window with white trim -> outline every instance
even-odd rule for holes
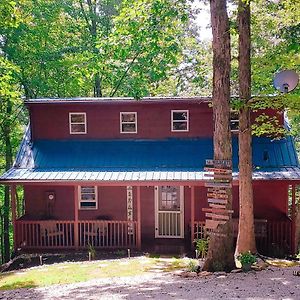
[[[120,133],[137,133],[137,112],[120,112]]]
[[[171,113],[171,131],[174,132],[185,132],[189,131],[189,111],[187,110],[172,110]]]
[[[231,132],[234,133],[238,133],[239,129],[239,111],[235,110],[231,110],[230,115],[230,124]]]
[[[87,126],[86,113],[84,112],[77,112],[75,113],[69,113],[69,126],[70,134],[86,134],[87,132]]]
[[[82,186],[80,187],[79,204],[79,209],[83,210],[92,209],[97,209],[98,207],[97,187],[95,186]]]
[[[175,211],[180,210],[180,188],[177,186],[163,186],[159,187],[159,210],[168,210]]]

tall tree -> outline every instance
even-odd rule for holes
[[[239,223],[237,241],[236,245],[235,256],[241,253],[249,251],[255,254],[256,250],[254,228],[253,201],[252,172],[252,137],[251,130],[250,109],[248,104],[251,98],[251,67],[250,54],[251,44],[250,21],[250,1],[239,0],[238,7],[238,21],[239,43],[239,97],[242,105],[239,111],[239,187]]]
[[[231,58],[230,53],[230,41],[229,24],[226,5],[226,0],[210,0],[211,20],[213,36],[213,105],[214,127],[214,159],[221,160],[232,160],[232,149],[230,125],[230,62]],[[233,244],[232,223],[231,219],[224,225],[219,225],[224,236],[212,235],[210,239],[209,247],[207,257],[203,267],[204,270],[214,271],[219,270],[231,270],[234,266]],[[227,209],[232,209],[232,192],[228,188],[228,202],[226,206]]]
[[[101,96],[105,97],[114,96],[133,96],[137,98],[147,95],[154,91],[154,86],[166,79],[170,71],[179,65],[182,56],[184,31],[187,27],[190,8],[187,0],[174,1],[170,0],[135,0],[80,1],[70,0],[61,1],[35,0],[25,2],[19,6],[27,21],[14,30],[0,30],[0,34],[6,35],[6,44],[2,49],[13,62],[20,67],[20,78],[27,97],[33,98],[44,97]]]
[[[21,106],[19,88],[16,75],[19,69],[7,59],[4,52],[0,52],[0,172],[11,168],[13,161],[13,156],[16,146],[16,139],[19,140],[20,136],[20,127],[17,121]],[[2,245],[1,246],[1,252],[2,262],[7,262],[10,258],[10,201],[9,186],[4,186],[4,192],[0,191],[0,195],[4,198],[0,199],[1,229],[1,233],[0,231]],[[1,32],[3,28],[10,30],[16,28],[20,21],[20,16],[16,6],[16,2],[5,0],[1,1],[0,12],[0,24]],[[6,36],[1,36],[1,41],[4,45],[6,41]]]
[[[96,67],[99,60],[97,56],[101,56],[97,46],[98,41],[107,39],[111,33],[113,26],[112,22],[113,16],[117,14],[117,7],[121,2],[121,0],[108,0],[104,1],[90,0],[85,0],[87,1],[79,0],[80,8],[80,12],[86,23],[86,26],[90,35],[89,39],[89,44],[91,56],[94,63],[94,89],[93,93],[95,97],[103,97],[102,84],[102,79],[104,75],[102,70]],[[107,47],[103,48],[107,50]],[[77,7],[73,5],[74,8]]]

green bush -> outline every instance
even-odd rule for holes
[[[242,266],[247,265],[251,265],[255,263],[256,261],[256,256],[254,255],[249,251],[247,252],[245,252],[238,255],[237,259],[241,262]]]
[[[188,271],[191,272],[196,272],[198,268],[198,265],[195,261],[191,260],[190,260],[187,266]]]
[[[90,253],[91,259],[95,259],[96,255],[96,251],[94,247],[94,246],[89,243],[88,244],[88,253]]]
[[[204,258],[206,255],[208,250],[209,242],[208,238],[205,238],[201,239],[196,239],[194,240],[196,251],[197,249],[199,256],[200,254],[201,258]]]

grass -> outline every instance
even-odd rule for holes
[[[28,288],[46,286],[57,284],[63,284],[80,282],[100,278],[120,277],[141,275],[154,270],[159,270],[162,272],[169,272],[187,267],[189,259],[165,258],[150,258],[142,257],[140,258],[105,260],[88,262],[62,263],[37,267],[0,274],[0,290],[5,290],[21,288]]]

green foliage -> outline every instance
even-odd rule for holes
[[[95,259],[96,255],[96,251],[93,245],[89,243],[88,244],[88,252],[91,257],[91,259]]]
[[[19,67],[21,71],[19,77],[26,96],[31,98],[51,96],[56,97],[89,96],[94,94],[95,79],[98,78],[100,92],[102,96],[132,96],[139,98],[155,91],[159,85],[182,60],[182,54],[190,7],[185,0],[176,1],[166,0],[145,1],[119,0],[104,1],[106,3],[79,1],[53,1],[43,0],[41,1],[26,1],[18,5],[18,9],[22,12],[23,22],[15,28],[8,28],[0,30],[0,34],[7,36],[5,51],[8,55]]]
[[[5,160],[6,147],[3,139],[3,128],[12,128],[9,134],[12,147],[12,154],[15,154],[28,117],[20,99],[21,94],[27,98],[91,96],[95,93],[97,79],[101,96],[132,96],[136,98],[151,95],[211,95],[212,87],[212,48],[210,43],[200,41],[193,21],[194,13],[187,0],[132,0],[81,1],[70,0],[58,1],[44,0],[22,1],[0,0],[0,127],[0,172],[4,170],[8,164]],[[296,0],[281,0],[277,4],[270,1],[256,0],[251,2],[252,14],[252,95],[259,95],[252,98],[248,104],[254,111],[264,108],[287,109],[296,143],[300,148],[300,100],[300,88],[287,95],[274,95],[275,91],[272,82],[275,73],[283,69],[293,69],[300,74],[299,39],[300,11]],[[233,96],[237,94],[238,64],[236,11],[231,18],[232,66],[231,83]],[[252,130],[257,135],[281,136],[285,130],[278,127],[277,118],[269,119],[261,114]],[[244,102],[236,98],[232,105],[234,109],[242,109]],[[0,188],[0,205],[3,201],[3,188]]]
[[[13,27],[17,26],[19,18],[19,14],[18,10],[16,6],[16,1],[8,0],[0,0],[0,28],[3,27]]]
[[[268,136],[275,139],[276,138],[283,138],[281,137],[289,133],[288,132],[285,128],[280,125],[279,120],[277,116],[270,116],[264,113],[260,114],[255,120],[255,122],[252,126],[252,133],[257,136]]]
[[[208,249],[209,244],[209,240],[208,238],[204,238],[202,239],[195,239],[194,241],[196,249],[200,255],[202,259],[203,258],[206,256]]]
[[[196,272],[198,268],[198,264],[193,260],[190,260],[188,263],[187,268],[188,272]]]
[[[125,257],[127,254],[126,250],[122,249],[124,250],[118,250],[113,253],[118,257]]]
[[[251,265],[255,263],[256,261],[256,256],[254,255],[249,251],[247,252],[245,252],[238,255],[237,259],[241,262],[242,266],[245,265]]]
[[[109,39],[109,45],[111,54],[113,59],[109,59],[109,64],[104,67],[111,70],[109,79],[114,83],[108,95],[113,96],[129,95],[138,98],[148,95],[152,86],[166,78],[172,68],[178,64],[182,49],[182,37],[186,26],[189,6],[186,1],[182,0],[176,2],[168,0],[140,0],[136,1],[126,0],[122,2],[119,15],[114,18],[114,29]],[[98,49],[103,49],[104,46],[101,40],[98,44]]]

